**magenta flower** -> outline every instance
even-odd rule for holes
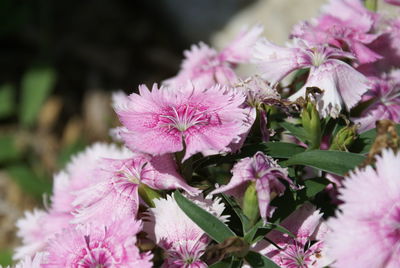
[[[376,21],[376,15],[366,9],[361,1],[332,0],[329,4],[323,7],[323,14],[319,17],[309,22],[303,22],[295,26],[292,36],[306,40],[311,43],[317,45],[322,45],[327,43],[335,47],[342,48],[348,50],[354,54],[360,64],[372,62],[383,58],[367,46],[379,36],[378,34],[370,34]]]
[[[317,107],[321,115],[325,117],[329,115],[337,118],[344,102],[347,109],[352,108],[361,98],[368,88],[368,82],[367,78],[339,58],[352,58],[351,54],[344,52],[340,50],[324,46],[310,46],[306,42],[296,39],[294,41],[294,48],[276,46],[265,39],[256,44],[255,52],[255,57],[263,72],[262,76],[273,84],[278,82],[291,72],[299,69],[310,68],[309,76],[306,83],[300,90],[290,97],[291,101],[301,97],[305,97],[306,87],[318,87],[324,91],[322,95],[317,101]]]
[[[271,195],[281,195],[285,190],[285,186],[279,179],[286,181],[291,185],[294,186],[292,181],[288,177],[287,169],[280,167],[278,163],[271,157],[266,155],[261,152],[257,152],[254,156],[241,159],[233,168],[232,171],[233,175],[229,183],[214,190],[211,194],[215,194],[233,190],[236,188],[241,187],[249,182],[254,181],[256,185],[260,214],[263,220],[266,221],[270,211],[270,205]]]
[[[176,170],[175,163],[170,155],[165,155],[152,158],[144,155],[136,154],[133,158],[121,160],[105,159],[99,167],[97,175],[99,182],[76,193],[77,196],[73,205],[80,208],[75,215],[74,223],[91,222],[91,221],[102,222],[106,224],[112,221],[127,217],[135,217],[138,211],[140,201],[138,191],[141,184],[145,184],[151,188],[159,190],[182,189],[192,194],[197,194],[201,191],[186,184],[183,179]]]
[[[115,267],[152,267],[152,255],[148,252],[141,254],[136,246],[136,234],[141,230],[141,223],[129,219],[116,222],[106,226],[99,224],[92,224],[77,226],[72,226],[56,236],[49,244],[47,249],[48,255],[46,261],[42,266],[46,268],[71,267],[77,268],[108,267],[112,268]]]
[[[355,122],[360,124],[359,132],[363,132],[370,129],[375,128],[375,121],[383,119],[390,119],[396,123],[400,123],[400,70],[396,70],[389,75],[384,75],[382,79],[376,79],[373,84],[373,88],[364,96],[365,100],[373,101],[371,105],[364,111],[361,118],[355,120]]]
[[[172,195],[166,197],[168,198],[155,200],[155,208],[150,209],[151,212],[150,219],[152,231],[149,231],[150,235],[154,237],[154,241],[166,251],[167,258],[164,263],[164,267],[170,267],[177,268],[179,267],[194,268],[208,267],[200,258],[203,254],[207,246],[211,240],[200,227],[199,227],[190,219],[186,215],[179,207]],[[222,213],[225,208],[223,203],[217,198],[213,200],[209,198],[204,199],[200,196],[195,198],[191,197],[189,198],[198,205],[223,221],[227,222],[227,216],[223,216]]]
[[[250,58],[252,48],[259,37],[263,30],[261,26],[256,26],[249,30],[244,30],[224,49],[219,53],[202,42],[198,45],[192,45],[191,50],[184,52],[185,58],[182,64],[181,69],[178,75],[165,81],[164,84],[172,88],[186,86],[189,81],[197,88],[203,89],[211,87],[216,84],[231,85],[236,82],[237,77],[234,71],[234,68],[237,63],[247,62]]]
[[[239,142],[241,134],[246,133],[249,127],[243,123],[247,116],[244,109],[239,107],[245,101],[245,96],[234,90],[218,86],[203,90],[185,87],[180,89],[158,88],[155,83],[151,92],[143,85],[139,87],[140,95],[134,93],[115,105],[115,109],[126,130],[122,130],[120,134],[127,146],[133,150],[154,155],[161,155],[167,153],[180,152],[185,148],[184,160],[199,152],[206,155],[230,150],[228,145]]]
[[[327,236],[326,241],[328,254],[335,262],[331,267],[400,267],[400,182],[397,170],[400,164],[400,155],[386,149],[376,160],[375,169],[370,165],[363,169],[359,169],[349,175],[344,181],[344,187],[339,190],[343,204],[339,206],[339,211],[335,218],[330,218],[327,223],[332,230]]]
[[[294,212],[280,224],[290,231],[296,237],[292,237],[287,234],[276,231],[272,231],[265,237],[276,244],[274,245],[264,240],[260,241],[253,249],[271,259],[282,268],[303,268],[312,267],[319,268],[326,267],[331,261],[325,255],[325,251],[323,239],[326,234],[327,229],[323,222],[321,222],[322,216],[319,212],[313,205],[307,203]],[[317,241],[313,244],[311,244],[312,241]],[[279,247],[278,249],[275,245]]]

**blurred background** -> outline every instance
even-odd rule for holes
[[[193,43],[204,41],[221,49],[245,25],[264,24],[266,36],[279,44],[285,41],[292,25],[298,21],[315,15],[323,0],[169,0],[123,1],[101,0],[73,1],[32,0],[28,1],[0,0],[0,199],[0,264],[6,265],[11,263],[12,250],[19,242],[15,235],[15,221],[23,215],[23,211],[45,206],[51,192],[51,182],[53,174],[61,169],[72,155],[95,141],[110,141],[108,128],[117,126],[118,122],[110,106],[110,93],[117,90],[133,92],[141,82],[150,85],[175,75],[179,69],[183,51]]]

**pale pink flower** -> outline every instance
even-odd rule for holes
[[[235,86],[236,89],[243,91],[246,95],[246,100],[243,106],[249,110],[249,119],[248,124],[253,125],[257,115],[257,110],[260,118],[260,128],[262,136],[263,141],[268,141],[269,139],[270,133],[267,128],[267,118],[264,105],[268,105],[275,106],[282,108],[280,104],[281,97],[275,88],[272,88],[265,80],[260,77],[256,75],[248,78],[245,80],[240,80]]]
[[[238,163],[233,166],[232,173],[233,175],[229,183],[214,190],[211,194],[215,194],[233,190],[246,184],[249,182],[255,182],[257,193],[260,214],[263,220],[266,221],[270,211],[270,205],[271,195],[282,195],[286,188],[280,179],[289,183],[289,185],[294,186],[292,181],[288,177],[288,173],[286,168],[282,168],[272,157],[266,155],[261,152],[257,152],[254,156],[241,159]]]
[[[294,47],[282,47],[275,45],[264,39],[257,43],[255,50],[255,59],[259,63],[262,70],[262,76],[273,84],[278,82],[291,72],[299,69],[310,68],[310,73],[305,85],[288,99],[294,100],[300,97],[305,97],[306,87],[318,87],[323,90],[323,93],[317,101],[317,109],[323,117],[329,116],[338,117],[343,102],[348,110],[352,108],[361,98],[368,88],[368,82],[367,78],[339,58],[353,58],[350,54],[334,48],[323,46],[311,46],[305,42],[297,39],[294,40]]]
[[[234,68],[237,63],[247,62],[250,58],[252,48],[263,30],[261,26],[256,26],[249,30],[245,29],[224,49],[219,53],[214,49],[201,42],[199,45],[192,45],[191,50],[184,51],[185,59],[182,64],[181,69],[177,76],[164,81],[165,85],[172,87],[181,87],[186,85],[189,81],[196,87],[202,89],[208,88],[213,86],[216,84],[231,85],[236,82],[237,76],[234,71]]]
[[[344,181],[344,188],[339,189],[340,199],[344,202],[339,207],[336,217],[329,219],[327,223],[332,230],[327,236],[326,241],[328,254],[335,262],[331,267],[400,267],[400,183],[397,168],[400,164],[400,155],[390,150],[384,150],[381,156],[377,156],[375,167],[369,166],[363,169],[358,169],[350,174]]]
[[[15,268],[41,268],[43,263],[45,262],[47,253],[45,252],[40,252],[36,254],[35,254],[33,258],[27,256],[22,260],[15,265]],[[0,266],[1,268],[1,264]]]
[[[134,93],[130,95],[123,101],[115,105],[115,109],[126,130],[120,133],[127,146],[133,150],[154,155],[161,155],[167,153],[179,152],[185,149],[184,160],[195,154],[200,152],[206,155],[229,150],[228,146],[232,143],[237,143],[240,139],[240,135],[247,132],[248,128],[243,122],[247,119],[246,111],[240,107],[246,97],[235,90],[217,86],[203,90],[197,88],[187,87],[177,89],[159,88],[154,84],[151,92],[145,85],[139,86],[140,95]]]
[[[104,225],[95,223],[84,225],[72,226],[61,233],[51,240],[47,249],[48,254],[46,263],[41,266],[50,268],[67,267],[77,268],[106,267],[114,268],[115,267],[152,267],[152,255],[148,252],[144,253],[140,253],[136,245],[136,234],[141,230],[141,223],[126,219],[115,222],[109,225]]]
[[[266,238],[276,244],[279,248],[265,240],[260,241],[253,249],[271,259],[282,268],[296,268],[317,267],[321,268],[328,265],[330,261],[325,255],[325,251],[323,239],[327,232],[327,228],[322,221],[322,215],[311,203],[307,203],[294,212],[280,224],[292,233],[296,237],[292,237],[287,234],[274,230],[267,234]]]
[[[155,208],[151,208],[150,220],[151,224],[149,228],[155,228],[149,232],[159,246],[163,248],[166,252],[167,257],[164,263],[164,267],[174,267],[172,268],[184,267],[188,268],[193,267],[207,267],[207,265],[200,259],[211,239],[205,234],[203,230],[199,227],[180,209],[173,196],[168,195],[166,199],[161,199],[155,200]],[[221,200],[217,198],[213,201],[210,197],[205,199],[200,196],[196,197],[188,197],[199,206],[206,210],[226,223],[228,217],[221,215],[225,207]]]
[[[133,158],[121,160],[104,159],[98,169],[97,175],[99,182],[76,193],[77,196],[73,204],[81,208],[75,214],[74,223],[78,223],[94,221],[106,223],[125,217],[135,217],[138,211],[140,201],[138,192],[140,184],[144,184],[153,189],[160,190],[183,189],[189,193],[193,194],[197,194],[201,191],[187,185],[176,170],[176,165],[172,158],[169,154],[152,158],[146,155],[136,154]]]
[[[396,123],[400,123],[400,69],[392,72],[388,75],[384,75],[382,79],[375,79],[373,84],[373,88],[365,95],[365,100],[372,101],[372,104],[365,110],[360,118],[353,120],[360,125],[359,130],[361,133],[370,129],[375,128],[375,121],[383,119],[390,119]]]
[[[295,26],[292,36],[306,40],[311,43],[322,45],[327,43],[333,46],[347,50],[353,53],[360,64],[374,62],[382,57],[368,47],[367,45],[374,41],[380,35],[376,34],[371,34],[372,30],[377,18],[375,14],[366,9],[361,1],[333,0],[330,3],[322,8],[323,14],[319,17],[309,22],[303,22]]]

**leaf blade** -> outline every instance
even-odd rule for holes
[[[258,253],[253,251],[249,251],[245,258],[248,263],[254,268],[281,268],[278,265],[268,258]]]
[[[178,205],[187,216],[194,222],[214,240],[220,243],[231,237],[235,237],[236,235],[233,231],[216,217],[203,209],[199,207],[189,200],[182,195],[179,191],[174,191],[174,197]]]

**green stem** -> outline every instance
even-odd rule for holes
[[[155,207],[154,199],[159,199],[162,197],[160,193],[159,193],[155,190],[143,184],[140,184],[138,189],[139,195],[146,204],[150,207]]]
[[[377,10],[377,0],[365,0],[365,7],[370,10],[374,12],[378,11]]]

